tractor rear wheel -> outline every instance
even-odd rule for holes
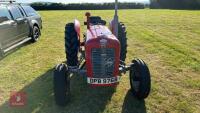
[[[68,23],[67,25],[66,23],[65,32],[65,48],[67,61],[67,65],[70,66],[77,66],[78,62],[78,54],[79,44],[79,40],[76,30],[75,32],[74,23]]]
[[[65,106],[69,100],[70,98],[70,75],[68,74],[68,70],[66,65],[64,64],[61,64],[57,65],[55,70],[54,73],[54,94],[55,100],[57,105],[61,106]]]
[[[150,73],[148,68],[144,61],[139,59],[137,59],[132,61],[133,65],[131,66],[130,73],[130,79],[131,91],[136,98],[140,99],[144,99],[148,96],[150,92],[151,84]]]
[[[120,59],[121,61],[125,61],[126,57],[127,49],[127,41],[126,32],[126,28],[124,24],[120,22],[118,25],[118,39],[120,42],[121,46],[120,50],[121,49],[120,55]]]

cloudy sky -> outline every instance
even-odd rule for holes
[[[109,2],[113,2],[116,0],[16,0],[17,2],[24,3],[39,2],[55,2],[70,3],[100,3]],[[117,0],[120,2],[143,2],[147,3],[150,1],[148,0]]]

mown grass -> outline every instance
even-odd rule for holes
[[[128,37],[128,53],[127,62],[130,62],[134,58],[141,58],[145,60],[149,66],[152,77],[152,88],[150,96],[144,101],[139,101],[131,96],[129,89],[129,80],[128,73],[122,77],[122,81],[117,88],[92,88],[87,85],[85,80],[81,77],[72,77],[72,98],[70,104],[64,108],[61,108],[55,105],[53,96],[52,73],[55,65],[65,60],[64,47],[64,27],[67,22],[71,22],[75,18],[79,19],[82,24],[85,20],[84,11],[44,11],[38,12],[42,15],[43,21],[43,25],[42,36],[38,43],[28,44],[18,49],[0,61],[0,113],[27,113],[31,112],[48,113],[57,113],[61,112],[74,113],[126,113],[160,112],[199,113],[200,111],[200,11],[158,10],[120,10],[119,12],[120,20],[126,24]],[[10,91],[25,91],[28,96],[28,101],[26,106],[18,108],[9,107],[9,100]],[[104,11],[91,11],[92,14],[102,16],[102,18],[108,21],[112,19],[113,15],[113,11],[109,10]]]

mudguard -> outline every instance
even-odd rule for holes
[[[76,18],[74,21],[74,27],[76,32],[77,32],[79,38],[80,40],[80,31],[81,33],[80,27],[80,23]]]
[[[39,24],[36,20],[32,20],[29,22],[30,28],[30,32],[29,36],[32,36],[33,31],[32,33],[33,29],[33,26],[36,25],[40,28]],[[41,35],[41,34],[40,33],[40,35]]]
[[[111,20],[109,24],[109,28],[110,30],[114,35],[114,20]]]
[[[40,29],[39,23],[35,20],[31,20],[30,26],[33,28],[34,25],[37,25]]]

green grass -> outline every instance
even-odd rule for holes
[[[141,58],[145,60],[149,66],[152,77],[152,89],[149,97],[144,101],[139,101],[132,97],[129,91],[129,80],[128,73],[122,77],[122,81],[116,89],[110,88],[92,88],[87,85],[85,80],[81,77],[72,77],[72,98],[70,103],[65,108],[61,108],[55,105],[53,94],[52,73],[55,65],[65,60],[64,45],[64,28],[66,23],[71,21],[75,18],[79,19],[81,23],[85,21],[84,11],[41,11],[40,13],[43,19],[43,25],[42,36],[38,43],[31,44],[27,44],[13,52],[9,55],[0,61],[0,113],[27,113],[31,112],[36,113],[117,113],[143,113],[148,112],[153,113],[168,112],[187,113],[200,112],[200,11],[158,10],[119,10],[120,20],[127,25],[128,45],[128,53],[127,62],[130,62],[134,58]],[[10,91],[26,91],[28,98],[27,106],[18,108],[9,107],[9,100]],[[91,11],[92,14],[101,16],[108,21],[112,19],[114,11],[109,10],[104,11]]]

